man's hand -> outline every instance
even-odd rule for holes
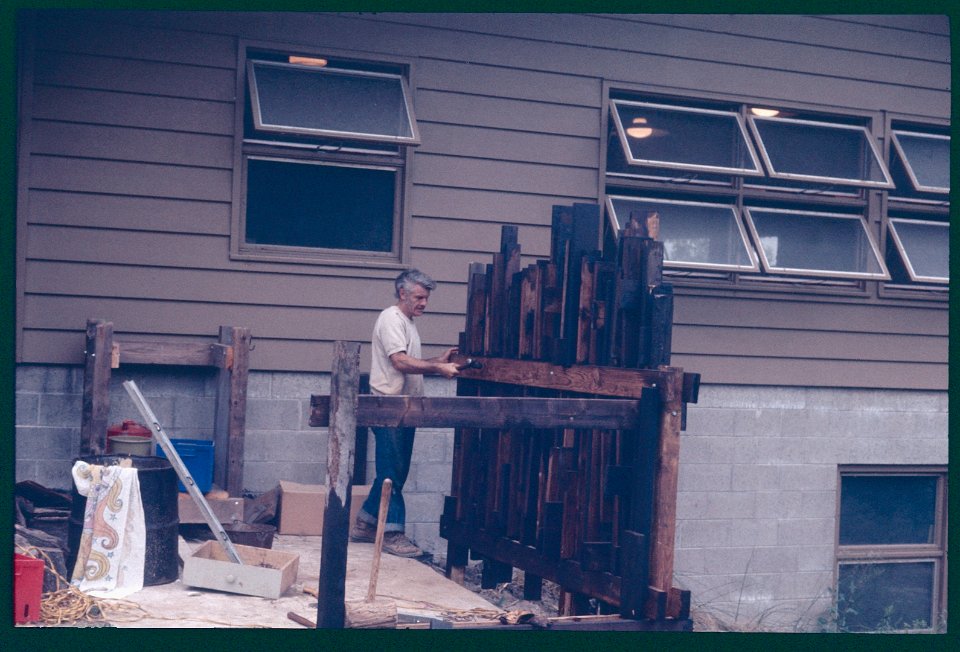
[[[441,355],[434,358],[435,361],[447,363],[450,362],[451,357],[458,353],[458,347],[453,347],[448,349]]]
[[[456,364],[448,362],[438,363],[437,369],[437,373],[449,379],[459,375],[460,370]]]

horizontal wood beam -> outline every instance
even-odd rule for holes
[[[634,400],[612,399],[559,398],[455,397],[423,397],[360,395],[358,399],[357,426],[428,427],[506,428],[559,428],[622,429],[634,428],[639,421],[639,402]],[[310,426],[327,426],[329,421],[329,396],[312,395]]]
[[[696,402],[701,375],[684,373],[681,368],[664,366],[656,369],[640,369],[587,365],[562,366],[540,361],[457,355],[450,360],[461,366],[470,365],[460,370],[459,378],[535,387],[560,391],[566,391],[615,397],[640,399],[644,389],[657,388],[661,389],[661,400],[665,402]]]
[[[201,343],[153,342],[137,341],[123,341],[119,342],[115,340],[113,346],[114,369],[120,364],[145,364],[164,365],[209,366],[228,369],[232,364],[232,348],[221,344]]]

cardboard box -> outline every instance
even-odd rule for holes
[[[184,585],[275,599],[280,597],[297,579],[299,554],[276,551],[270,549],[234,544],[235,550],[244,564],[238,564],[231,561],[223,547],[218,541],[209,540],[202,544],[191,556],[184,560],[182,579]]]
[[[240,497],[216,498],[205,496],[206,501],[221,524],[230,524],[244,521],[245,499]],[[191,495],[187,493],[178,493],[178,510],[179,522],[183,524],[206,523],[204,516]]]
[[[323,527],[323,517],[327,500],[327,490],[325,485],[304,484],[281,480],[278,530],[278,534],[309,535],[322,535]],[[350,523],[353,523],[360,508],[370,492],[371,485],[353,485],[351,495]]]

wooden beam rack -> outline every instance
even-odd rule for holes
[[[251,335],[248,328],[221,326],[217,343],[186,343],[155,341],[123,340],[114,337],[112,322],[91,319],[87,321],[81,431],[81,455],[103,455],[106,447],[107,422],[110,408],[109,384],[112,370],[126,364],[202,366],[217,368],[217,374],[214,434],[214,482],[231,496],[240,496],[243,489],[243,458],[247,381]]]

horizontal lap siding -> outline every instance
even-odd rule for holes
[[[949,115],[948,28],[913,16],[892,24],[890,17],[349,14],[337,15],[92,12],[40,14],[30,107],[28,196],[24,208],[21,359],[26,362],[80,362],[83,326],[88,316],[109,319],[121,335],[141,339],[206,340],[223,324],[249,326],[257,346],[250,357],[253,369],[328,370],[332,340],[365,339],[377,312],[391,301],[394,269],[371,266],[303,265],[229,259],[234,160],[236,49],[239,38],[413,61],[412,87],[422,143],[410,156],[406,260],[442,282],[420,327],[428,352],[454,342],[462,324],[469,262],[489,263],[504,224],[518,224],[524,266],[549,253],[551,206],[596,200],[600,192],[599,163],[604,81],[660,90],[728,94],[939,118]],[[874,305],[876,300],[723,297],[677,288],[673,362],[703,373],[705,382],[945,388],[946,309]]]

